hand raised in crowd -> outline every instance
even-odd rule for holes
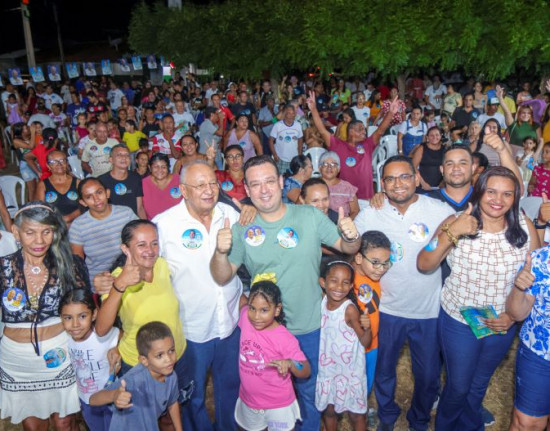
[[[309,91],[309,96],[306,100],[307,105],[310,111],[315,111],[317,110],[315,96],[315,92],[313,91]]]
[[[131,253],[127,251],[123,251],[127,258],[122,270],[119,276],[115,279],[113,284],[118,290],[123,291],[128,287],[139,283],[141,280],[140,268],[135,262]]]
[[[394,100],[392,100],[389,107],[389,111],[391,114],[395,114],[398,113],[400,105],[398,96],[396,96]]]
[[[538,217],[537,217],[539,224],[545,224],[549,222],[550,220],[550,202],[546,193],[544,191],[542,194],[542,203],[539,209]]]
[[[478,231],[479,224],[477,219],[471,215],[473,207],[471,203],[468,203],[468,208],[459,215],[456,219],[450,226],[452,233],[457,237],[468,235],[475,235]]]
[[[497,133],[494,133],[489,131],[488,125],[485,129],[485,134],[483,139],[483,143],[489,146],[497,152],[501,152],[506,150],[506,147],[503,140],[502,139]]]
[[[514,284],[517,288],[523,291],[531,287],[534,281],[535,281],[535,277],[531,271],[532,267],[532,260],[530,252],[528,252],[525,263],[522,269],[516,277]]]
[[[206,143],[207,147],[206,154],[207,159],[210,161],[214,160],[216,156],[216,151],[215,142],[213,141],[210,145],[207,141]]]
[[[499,85],[497,85],[496,88],[496,95],[499,100],[503,99],[504,95],[504,91],[502,87]]]
[[[359,234],[355,225],[353,221],[349,216],[345,217],[343,207],[339,207],[338,212],[338,226],[345,240],[349,241],[353,241],[359,239]]]
[[[130,392],[126,391],[126,382],[122,378],[120,387],[116,390],[114,394],[114,398],[113,402],[118,409],[124,409],[132,407],[133,405],[131,401],[132,396]]]
[[[292,361],[290,360],[273,360],[267,365],[272,367],[276,367],[279,374],[283,377],[285,377],[288,373],[292,366]]]
[[[121,356],[117,346],[116,348],[116,346],[112,348],[107,352],[107,361],[108,359],[110,373],[114,373],[112,372],[118,373],[121,367]]]
[[[497,318],[493,319],[484,319],[485,324],[492,330],[496,332],[503,332],[508,330],[512,326],[514,322],[507,313],[503,312]]]
[[[360,314],[359,320],[361,327],[365,330],[367,330],[371,328],[371,324],[370,317],[367,310],[364,311],[364,312]]]
[[[108,270],[103,272],[99,273],[94,277],[93,282],[93,286],[96,293],[100,295],[109,294],[112,288],[115,279]]]
[[[224,223],[224,227],[218,231],[217,239],[216,252],[223,254],[228,254],[231,248],[232,244],[232,231],[230,225],[230,220],[227,218],[225,218]]]

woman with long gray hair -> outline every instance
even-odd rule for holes
[[[64,293],[77,287],[90,289],[87,268],[82,259],[72,255],[67,236],[67,227],[60,213],[50,205],[40,201],[27,203],[15,214],[12,232],[21,246],[18,251],[0,259],[0,293],[2,297],[2,321],[5,325],[3,337],[0,342],[0,409],[2,418],[10,417],[13,424],[22,423],[24,430],[48,429],[50,419],[57,430],[78,430],[74,414],[80,410],[74,372],[68,356],[68,336],[63,328],[58,311],[60,300]]]

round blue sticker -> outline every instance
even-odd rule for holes
[[[197,249],[201,247],[203,239],[202,233],[196,229],[188,229],[183,233],[182,238],[182,244],[188,249]]]
[[[53,203],[57,201],[58,197],[57,193],[53,191],[48,191],[45,195],[45,201],[48,203]]]
[[[245,141],[241,141],[240,143],[239,141],[239,145],[243,148],[245,147],[247,143]]]
[[[397,242],[391,242],[390,255],[390,260],[393,262],[397,262],[402,260],[403,258],[404,253],[403,248],[401,244]]]
[[[365,283],[366,284],[361,284],[358,289],[358,292],[357,297],[359,301],[365,304],[369,303],[371,300],[373,296],[373,290],[371,286],[370,285]]]
[[[95,153],[96,151],[97,153],[98,147],[96,145],[92,145],[90,148],[90,151]]]
[[[356,160],[355,158],[350,156],[346,158],[345,162],[348,167],[354,167],[356,164]]]
[[[103,153],[107,155],[110,155],[111,151],[111,147],[106,146],[106,147],[103,148]]]
[[[413,224],[409,227],[408,234],[410,239],[416,242],[424,242],[428,237],[429,233],[429,229],[426,224],[419,222]]]
[[[245,231],[244,236],[245,241],[248,245],[253,246],[258,246],[262,244],[265,240],[265,232],[262,227],[257,225],[253,225]]]
[[[17,288],[10,288],[4,292],[2,299],[3,304],[6,309],[13,312],[21,310],[25,305],[26,301],[26,297],[24,293],[21,289]]]
[[[114,186],[114,190],[117,195],[125,195],[127,192],[127,187],[122,183],[118,183]]]
[[[425,246],[425,250],[428,251],[433,251],[437,248],[438,244],[438,237],[436,236]]]
[[[178,186],[176,186],[170,189],[170,196],[175,199],[177,199],[181,198],[181,192]]]
[[[67,196],[67,198],[73,201],[76,201],[78,199],[78,195],[77,192],[73,191],[69,191],[66,196]]]
[[[234,183],[228,180],[223,182],[222,182],[221,186],[223,191],[230,191],[234,189]]]
[[[358,144],[360,145],[357,145],[356,150],[358,154],[364,154],[365,152],[364,146],[362,144]]]
[[[66,360],[67,356],[63,348],[55,348],[46,352],[43,357],[47,368],[55,368],[59,366]]]
[[[299,239],[298,235],[294,229],[290,227],[284,227],[278,232],[277,237],[278,242],[281,247],[288,249],[294,248],[298,245]]]

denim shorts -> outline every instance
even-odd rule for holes
[[[526,415],[534,417],[542,417],[550,414],[550,361],[544,359],[533,352],[521,342],[519,343],[516,361],[516,386],[514,404],[515,408]]]
[[[19,165],[19,168],[22,179],[26,182],[38,179],[38,177],[36,174],[29,166],[26,161],[21,161]]]

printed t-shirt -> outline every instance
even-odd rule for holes
[[[136,172],[128,171],[127,177],[123,180],[115,179],[109,171],[98,178],[105,187],[110,190],[110,197],[109,199],[112,204],[125,206],[130,208],[137,214],[137,197],[143,197],[142,182],[141,178]]]
[[[356,270],[355,274],[354,285],[354,289],[361,312],[365,312],[366,309],[370,319],[371,327],[372,341],[369,347],[364,349],[367,352],[378,348],[379,315],[379,309],[381,294],[380,282],[371,280],[368,276],[360,275]]]
[[[318,282],[321,257],[321,243],[333,247],[339,238],[337,227],[319,210],[311,206],[295,205],[286,205],[286,212],[280,220],[273,222],[267,222],[258,214],[252,223],[245,227],[235,223],[232,228],[233,234],[233,244],[228,258],[232,264],[238,266],[245,264],[252,278],[259,274],[274,273],[279,287],[281,289],[288,330],[295,335],[306,334],[320,328],[321,308],[321,289]]]
[[[268,366],[271,361],[275,360],[288,359],[298,361],[305,361],[306,357],[301,350],[297,339],[282,325],[270,329],[256,330],[250,322],[247,313],[249,306],[245,306],[241,311],[238,325],[241,330],[239,364],[239,374],[241,382],[239,393],[239,398],[251,409],[274,409],[289,406],[296,398],[292,383],[291,372],[284,377],[279,375],[276,367]]]

